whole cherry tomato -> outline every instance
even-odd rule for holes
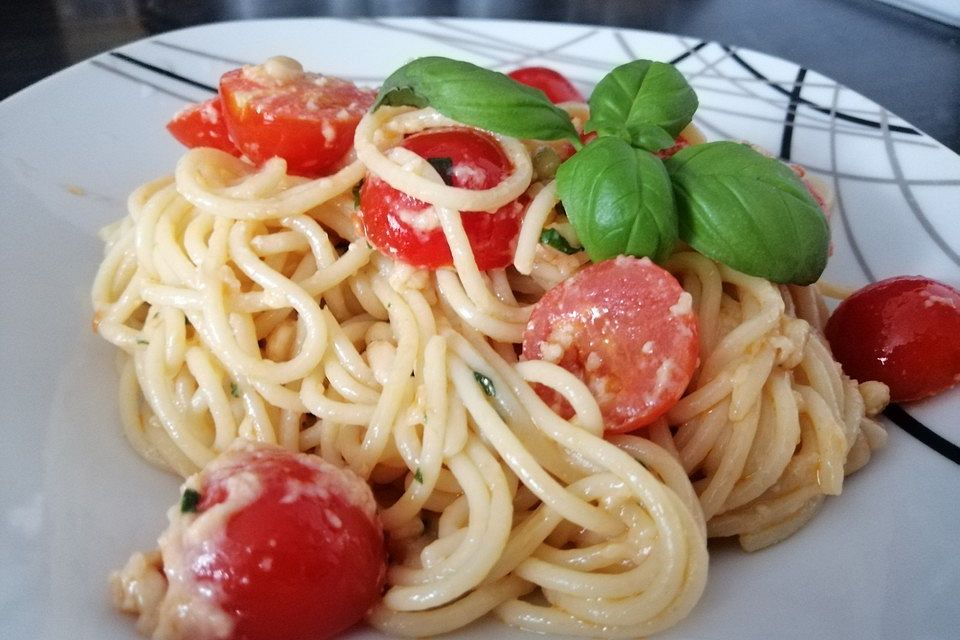
[[[834,354],[846,373],[857,380],[880,380],[890,387],[891,399],[898,402],[916,400],[933,395],[960,382],[960,291],[926,277],[892,277],[869,285],[842,301],[829,319],[824,331]]]

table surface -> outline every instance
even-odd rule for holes
[[[25,3],[8,3],[0,29],[0,99],[70,64],[144,36],[194,24],[258,17],[291,16],[409,16],[420,15],[507,18],[610,25],[668,32],[750,48],[783,57],[835,79],[898,114],[960,154],[960,29],[872,0],[335,0],[37,0]]]

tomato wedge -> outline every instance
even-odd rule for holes
[[[289,173],[314,178],[329,173],[352,147],[353,135],[359,120],[373,103],[375,92],[357,87],[351,82],[333,77],[304,72],[299,63],[288,58],[274,57],[261,65],[244,67],[224,74],[219,82],[227,128],[232,138],[243,154],[257,165],[277,155],[286,160]]]
[[[584,102],[585,98],[570,80],[555,70],[545,67],[523,67],[506,74],[511,78],[522,84],[541,90],[551,102],[557,104],[565,102]]]
[[[237,156],[242,155],[230,138],[222,109],[222,103],[218,96],[202,103],[190,105],[176,114],[166,126],[169,132],[180,142],[189,148],[202,147],[212,147]]]
[[[917,400],[933,395],[960,382],[960,291],[942,283],[924,277],[896,277],[866,286],[843,301],[829,319],[824,331],[834,354],[848,375],[858,380],[879,380],[890,386],[891,400],[899,402]]]
[[[429,204],[397,190],[376,176],[370,175],[361,187],[358,217],[371,244],[387,255],[416,267],[434,269],[452,264],[452,254],[437,218]],[[490,189],[501,182],[514,168],[498,143],[488,134],[466,127],[450,127],[419,132],[403,139],[402,146],[442,168],[445,180],[451,186],[474,190]],[[524,209],[523,203],[519,199],[505,205],[495,212],[462,212],[461,218],[478,266],[482,270],[506,267],[512,261]]]
[[[599,404],[607,432],[628,432],[647,425],[665,413],[679,400],[690,381],[698,363],[699,335],[697,319],[692,309],[692,300],[673,276],[649,260],[621,256],[588,267],[547,292],[535,306],[523,336],[523,358],[547,360],[558,364],[576,375],[588,386]],[[543,399],[564,417],[572,417],[572,408],[552,390],[541,387],[538,391]]]
[[[238,442],[190,481],[199,495],[195,513],[175,513],[160,542],[165,572],[171,586],[168,595],[177,599],[174,605],[197,606],[197,610],[216,612],[198,621],[188,616],[178,624],[210,625],[210,619],[225,615],[229,620],[229,635],[215,635],[225,640],[318,640],[334,636],[358,622],[381,595],[386,569],[384,538],[371,491],[363,480],[312,455],[293,453],[275,446]],[[202,628],[185,628],[183,637],[208,638]]]

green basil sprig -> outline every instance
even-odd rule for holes
[[[422,57],[414,60],[398,69],[386,79],[373,105],[374,110],[384,105],[422,107],[431,106],[444,115],[458,122],[518,138],[545,140],[567,139],[579,148],[579,137],[566,112],[553,105],[541,91],[518,83],[505,75],[466,62],[440,57]]]
[[[681,237],[696,250],[737,270],[782,283],[809,284],[816,281],[826,266],[829,242],[829,230],[824,215],[803,184],[789,167],[739,142],[721,141],[686,147],[665,162],[671,176],[677,200]]]
[[[659,159],[647,151],[635,148],[619,137],[605,136],[592,141],[560,166],[557,173],[558,194],[583,246],[594,262],[623,254],[651,257],[655,261],[665,260],[674,249],[678,235],[678,227],[669,175]]]
[[[817,280],[825,267],[830,235],[824,216],[802,182],[786,165],[737,142],[716,142],[687,147],[664,162],[651,153],[673,146],[676,135],[690,123],[698,104],[695,93],[678,71],[668,64],[639,59],[616,68],[600,81],[590,98],[591,117],[585,128],[599,135],[562,164],[556,172],[558,194],[580,240],[592,260],[599,261],[622,253],[662,261],[669,256],[679,238],[701,253],[746,273],[782,283],[808,284]]]
[[[679,71],[670,64],[645,60],[636,60],[617,67],[610,72],[598,83],[589,100],[591,117],[584,128],[588,131],[595,131],[600,135],[614,135],[622,137],[636,146],[654,151],[672,146],[674,138],[690,123],[698,105],[696,94]]]

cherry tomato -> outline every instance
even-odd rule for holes
[[[217,506],[226,512],[217,515],[218,526],[204,526],[205,536],[183,535],[180,571],[188,572],[197,591],[215,594],[215,605],[234,620],[230,640],[317,640],[330,637],[357,623],[381,595],[386,568],[384,540],[370,489],[361,479],[314,456],[292,453],[274,446],[247,444],[228,450],[200,473],[196,525]]]
[[[675,140],[675,144],[671,147],[656,152],[656,155],[662,159],[665,159],[670,157],[682,149],[690,145],[689,141],[681,134]]]
[[[219,97],[215,97],[202,103],[191,105],[177,113],[166,126],[169,132],[180,142],[189,148],[200,147],[213,147],[237,156],[242,155],[229,137],[222,109],[222,105]]]
[[[310,177],[325,176],[352,147],[354,132],[359,121],[375,99],[375,92],[359,88],[351,82],[328,76],[304,72],[297,62],[283,58],[272,58],[262,65],[234,70],[223,75],[220,82],[220,90],[228,130],[240,150],[254,163],[259,164],[275,156],[285,159],[290,173]]]
[[[899,402],[917,400],[935,394],[960,382],[960,291],[941,283],[922,277],[896,277],[868,285],[843,301],[829,318],[825,332],[834,354],[848,375],[858,380],[879,380],[890,386],[891,400]]]
[[[523,358],[550,360],[572,372],[586,384],[597,400],[608,432],[628,432],[649,424],[669,410],[680,398],[690,381],[698,362],[698,326],[691,299],[673,276],[649,260],[622,256],[587,267],[547,292],[535,306],[523,337]],[[540,396],[564,417],[572,416],[572,409],[552,390],[540,387]]]
[[[566,102],[584,102],[585,98],[571,81],[555,70],[544,67],[523,67],[506,74],[513,79],[522,84],[541,90],[551,102],[556,104]]]
[[[434,269],[452,264],[452,255],[437,218],[428,204],[393,188],[373,174],[364,181],[360,194],[359,218],[369,241],[382,252],[398,260],[417,267]],[[425,159],[449,159],[451,164],[445,176],[451,186],[474,190],[490,189],[501,182],[512,170],[511,163],[497,142],[490,135],[463,126],[422,131],[405,138],[401,145]],[[519,199],[505,205],[495,212],[462,212],[461,218],[478,266],[482,270],[506,267],[512,260],[524,208]]]

